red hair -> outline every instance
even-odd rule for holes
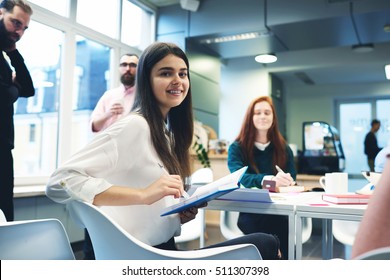
[[[267,102],[270,106],[272,111],[273,117],[272,124],[270,128],[267,132],[267,139],[274,145],[273,158],[272,157],[273,166],[278,165],[282,168],[286,167],[287,156],[286,151],[286,146],[287,142],[281,134],[278,127],[278,123],[274,106],[272,100],[269,96],[262,96],[253,100],[249,106],[246,112],[242,126],[239,134],[235,140],[239,143],[241,147],[243,152],[244,158],[251,166],[257,173],[260,173],[255,163],[253,152],[255,140],[257,134],[257,130],[254,125],[253,118],[254,112],[254,108],[257,103],[263,102]]]

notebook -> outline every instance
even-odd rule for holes
[[[188,198],[182,198],[180,202],[164,209],[160,216],[164,216],[172,214],[181,212],[192,207],[197,207],[202,205],[209,201],[235,190],[240,188],[240,181],[242,177],[246,171],[248,167],[246,166],[238,170],[211,183],[197,188],[195,192]]]
[[[336,204],[366,204],[368,203],[371,196],[372,195],[366,194],[359,194],[350,193],[346,194],[323,194],[322,196],[322,200],[328,202]]]

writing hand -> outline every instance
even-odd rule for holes
[[[144,198],[145,204],[151,204],[157,201],[166,196],[173,196],[176,198],[180,198],[184,190],[182,181],[180,175],[169,175],[164,173],[161,177],[146,188],[142,191]]]

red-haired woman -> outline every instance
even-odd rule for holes
[[[244,166],[248,166],[248,170],[244,175],[241,182],[245,187],[250,188],[254,187],[261,188],[263,180],[272,180],[276,182],[276,186],[286,186],[293,185],[296,177],[296,173],[292,151],[284,138],[279,131],[278,126],[275,109],[271,98],[267,96],[261,96],[252,101],[248,108],[239,134],[233,143],[230,145],[228,153],[228,165],[230,172],[234,172]],[[288,216],[255,214],[249,213],[240,213],[238,223],[239,228],[246,234],[257,232],[264,232],[274,234],[278,236],[280,240],[281,250],[284,257],[288,256]],[[275,169],[277,164],[283,171],[279,172]]]

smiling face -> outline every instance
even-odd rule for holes
[[[154,95],[165,119],[170,109],[179,105],[180,105],[187,95],[189,88],[188,69],[186,63],[180,58],[172,54],[169,54],[153,66],[151,73],[151,84]]]
[[[271,127],[273,123],[273,112],[271,106],[268,102],[264,101],[255,104],[254,108],[253,121],[255,128],[260,132],[264,132],[266,133]]]

